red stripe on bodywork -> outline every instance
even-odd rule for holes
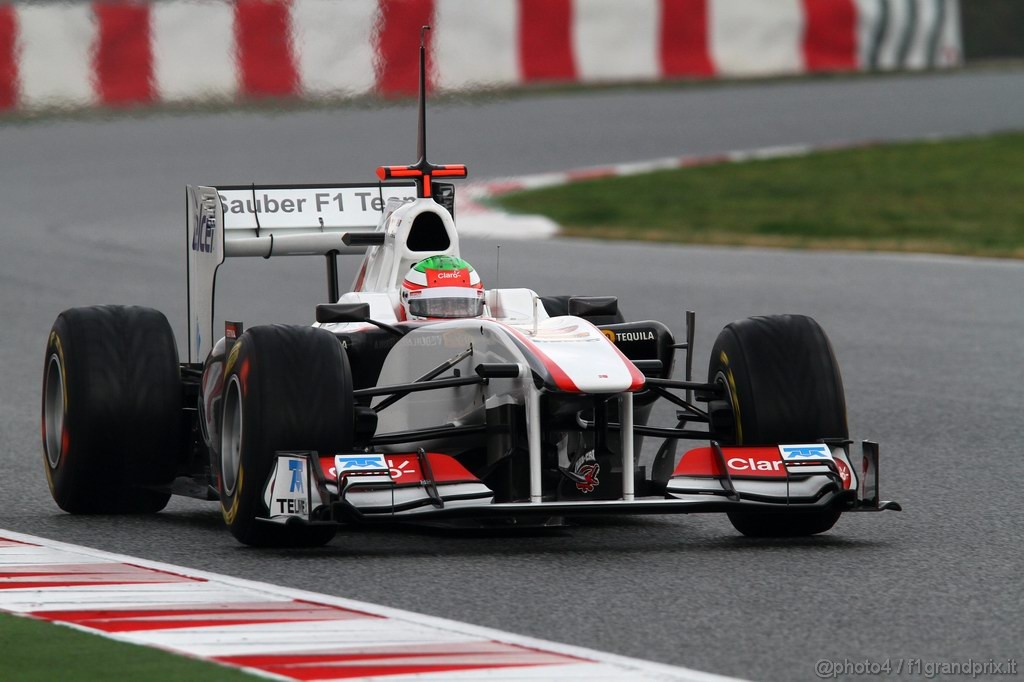
[[[806,71],[811,72],[856,70],[858,65],[856,29],[857,21],[857,11],[853,0],[803,0],[805,25],[802,44]]]
[[[102,103],[109,105],[122,105],[151,102],[154,98],[153,75],[153,63],[150,34],[150,8],[148,4],[102,1],[94,3],[93,8],[98,25],[98,38],[94,58],[97,93]]]
[[[521,73],[524,82],[553,81],[575,81],[578,75],[574,57],[572,35],[572,0],[519,0],[519,48]]]
[[[17,27],[14,7],[9,5],[0,6],[0,110],[11,109],[17,105],[18,95],[18,65],[16,51]]]
[[[623,362],[626,366],[631,376],[631,384],[628,390],[630,392],[635,392],[640,390],[645,386],[646,380],[645,376],[632,362],[611,340],[604,337],[612,346]]]
[[[499,323],[498,324],[511,333],[525,346],[528,351],[540,361],[551,376],[559,391],[581,393],[580,389],[562,368],[541,350],[529,337],[513,327]]]
[[[379,30],[377,34],[377,85],[379,93],[389,96],[404,96],[415,95],[418,91],[419,55],[418,49],[421,27],[433,24],[434,0],[379,0]],[[426,77],[428,93],[433,88],[432,67],[432,31],[425,35],[426,57]]]
[[[668,77],[706,77],[713,76],[715,71],[708,44],[708,0],[662,0],[662,17],[660,27],[660,54],[662,75]]]
[[[299,80],[291,42],[290,0],[237,0],[235,7],[235,33],[241,90],[244,95],[252,97],[277,97],[297,94]]]

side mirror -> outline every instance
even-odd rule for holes
[[[364,322],[368,320],[370,313],[370,307],[368,303],[338,303],[334,304],[319,304],[316,308],[316,322],[323,323]]]
[[[319,304],[316,308],[316,322],[321,323],[340,323],[359,322],[368,323],[399,337],[403,337],[409,328],[403,329],[370,318],[370,303],[338,303],[336,304]]]
[[[589,297],[571,297],[568,302],[568,314],[572,316],[584,317],[585,318],[593,316],[617,316],[619,311],[618,308],[617,297],[611,296],[600,297],[593,296]]]

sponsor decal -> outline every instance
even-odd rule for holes
[[[392,480],[399,484],[403,483],[418,482],[422,479],[422,474],[420,470],[418,456],[402,455],[387,458],[390,473]]]
[[[598,477],[600,468],[599,463],[595,462],[590,464],[586,464],[579,467],[578,473],[585,480],[576,482],[576,488],[585,494],[593,492],[600,484]]]
[[[467,269],[445,270],[431,270],[426,270],[428,285],[432,286],[439,285],[449,286],[456,285],[460,285],[468,287],[471,285],[469,272]]]
[[[406,196],[412,188],[402,187],[385,187],[379,190],[371,187],[318,187],[308,188],[224,189],[217,194],[223,211],[225,225],[228,229],[256,227],[257,214],[262,228],[300,227],[307,228],[314,226],[348,227],[365,226],[369,217],[373,220],[385,210],[386,203],[392,198],[399,199],[397,205],[415,200],[415,196]]]
[[[393,481],[397,484],[419,483],[423,478],[419,463],[419,457],[414,454],[387,455],[386,460],[389,473]],[[329,480],[337,480],[337,467],[329,465],[333,458],[321,458],[322,469]]]
[[[440,336],[436,334],[420,333],[422,334],[410,334],[403,338],[403,341],[409,345],[416,347],[441,347],[444,343],[444,339]]]
[[[616,343],[616,335],[614,331],[606,329],[600,330],[605,337],[609,339],[612,343]]]
[[[600,484],[598,476],[600,472],[600,466],[596,459],[594,452],[590,450],[577,458],[573,464],[571,470],[566,472],[571,480],[575,483],[576,489],[585,494],[592,493]]]
[[[303,457],[287,456],[278,456],[275,469],[263,495],[271,518],[286,516],[300,516],[308,519],[310,511],[308,460]]]
[[[444,347],[449,348],[464,349],[470,346],[475,338],[462,329],[457,330],[447,331],[442,333],[443,343]]]
[[[358,454],[340,454],[335,456],[335,470],[338,476],[348,473],[387,472],[389,467],[383,454],[375,453],[362,453]]]
[[[722,449],[729,476],[740,478],[785,479],[789,476],[786,467],[782,461],[777,447],[726,447]],[[713,450],[708,446],[687,451],[680,460],[673,474],[675,476],[720,477],[723,473]]]
[[[266,192],[254,199],[245,200],[237,199],[228,201],[222,193],[220,196],[225,213],[237,214],[252,213],[265,213],[272,214],[280,212],[286,213],[303,212],[309,198],[285,199],[278,200],[267,194]],[[343,196],[339,192],[332,197],[327,193],[316,193],[315,198],[318,211],[322,210],[333,200],[337,205],[339,212],[344,210]]]
[[[213,242],[216,225],[216,215],[214,207],[204,207],[199,216],[193,229],[192,242],[191,247],[193,251],[204,253],[211,253],[213,250]]]
[[[743,478],[773,478],[784,479],[788,476],[786,468],[780,457],[777,448],[727,448],[723,449],[726,465],[730,475]]]
[[[786,445],[779,445],[779,451],[784,461],[788,463],[821,462],[833,461],[828,445],[820,444]]]
[[[309,512],[307,500],[300,498],[276,498],[274,501],[274,508],[272,511],[272,516],[281,516],[283,515],[308,517]]]
[[[656,338],[653,330],[649,329],[640,329],[642,330],[624,331],[618,332],[613,340],[620,342],[653,341]]]
[[[297,460],[289,461],[289,468],[292,473],[292,476],[289,488],[289,493],[304,493],[304,485],[302,477],[304,470],[303,462]]]
[[[254,201],[252,191],[244,190],[245,198],[239,195],[238,191],[230,192],[232,199],[225,193],[219,194],[223,209],[226,214],[238,215],[259,213],[264,214],[294,214],[307,212],[312,208],[317,214],[333,211],[346,212],[346,193],[328,191],[292,193],[281,191],[273,193],[264,192],[256,194]],[[384,202],[376,193],[355,191],[347,195],[349,202],[355,202],[353,210],[381,212],[384,210]],[[405,197],[402,201],[412,201],[415,197]]]
[[[778,472],[783,471],[783,463],[779,460],[756,459],[752,457],[743,458],[739,457],[734,457],[727,460],[727,465],[731,472],[739,472],[744,473],[757,471]]]
[[[842,488],[845,490],[849,490],[853,483],[853,479],[852,472],[846,462],[842,459],[838,457],[834,459],[837,471],[842,483]]]
[[[421,467],[419,455],[415,453],[396,453],[387,455],[375,454],[339,455],[332,457],[321,457],[321,468],[328,480],[337,480],[339,471],[342,477],[350,475],[389,474],[392,481],[398,485],[418,485],[426,478]],[[452,456],[438,453],[427,453],[435,482],[439,484],[479,480]],[[339,469],[336,462],[339,457],[348,457],[363,458],[368,457],[379,458],[386,464],[386,470],[381,467]]]

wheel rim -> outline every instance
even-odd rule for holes
[[[241,462],[241,447],[243,424],[243,416],[241,402],[241,390],[237,376],[231,376],[224,399],[224,408],[221,447],[221,476],[224,492],[228,495],[234,494]]]
[[[54,352],[48,360],[44,388],[44,413],[43,417],[44,425],[46,458],[51,469],[56,469],[60,462],[63,452],[63,439],[65,416],[65,397],[63,371],[58,355]]]

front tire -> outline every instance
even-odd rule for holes
[[[165,507],[183,445],[181,422],[181,384],[175,338],[164,314],[144,307],[96,306],[65,310],[58,316],[48,337],[43,382],[42,415],[44,465],[51,494],[60,508],[72,514],[124,514],[157,512]]]
[[[263,489],[279,450],[314,450],[320,453],[331,453],[350,449],[352,445],[354,412],[351,373],[346,353],[340,342],[329,332],[315,328],[274,325],[251,328],[235,343],[228,356],[224,381],[223,416],[217,476],[223,516],[230,531],[241,543],[254,546],[318,546],[328,543],[337,532],[334,526],[287,526],[258,521],[268,513],[263,500]]]
[[[839,369],[829,340],[817,322],[809,317],[794,314],[751,318],[731,323],[723,329],[713,347],[709,368],[708,380],[725,386],[731,425],[715,435],[723,444],[744,445],[767,445],[816,442],[824,438],[846,439],[848,435],[844,389]],[[756,537],[805,536],[824,532],[833,527],[840,515],[840,510],[829,509],[814,513],[770,512],[729,512],[728,517],[735,528],[745,535]]]

